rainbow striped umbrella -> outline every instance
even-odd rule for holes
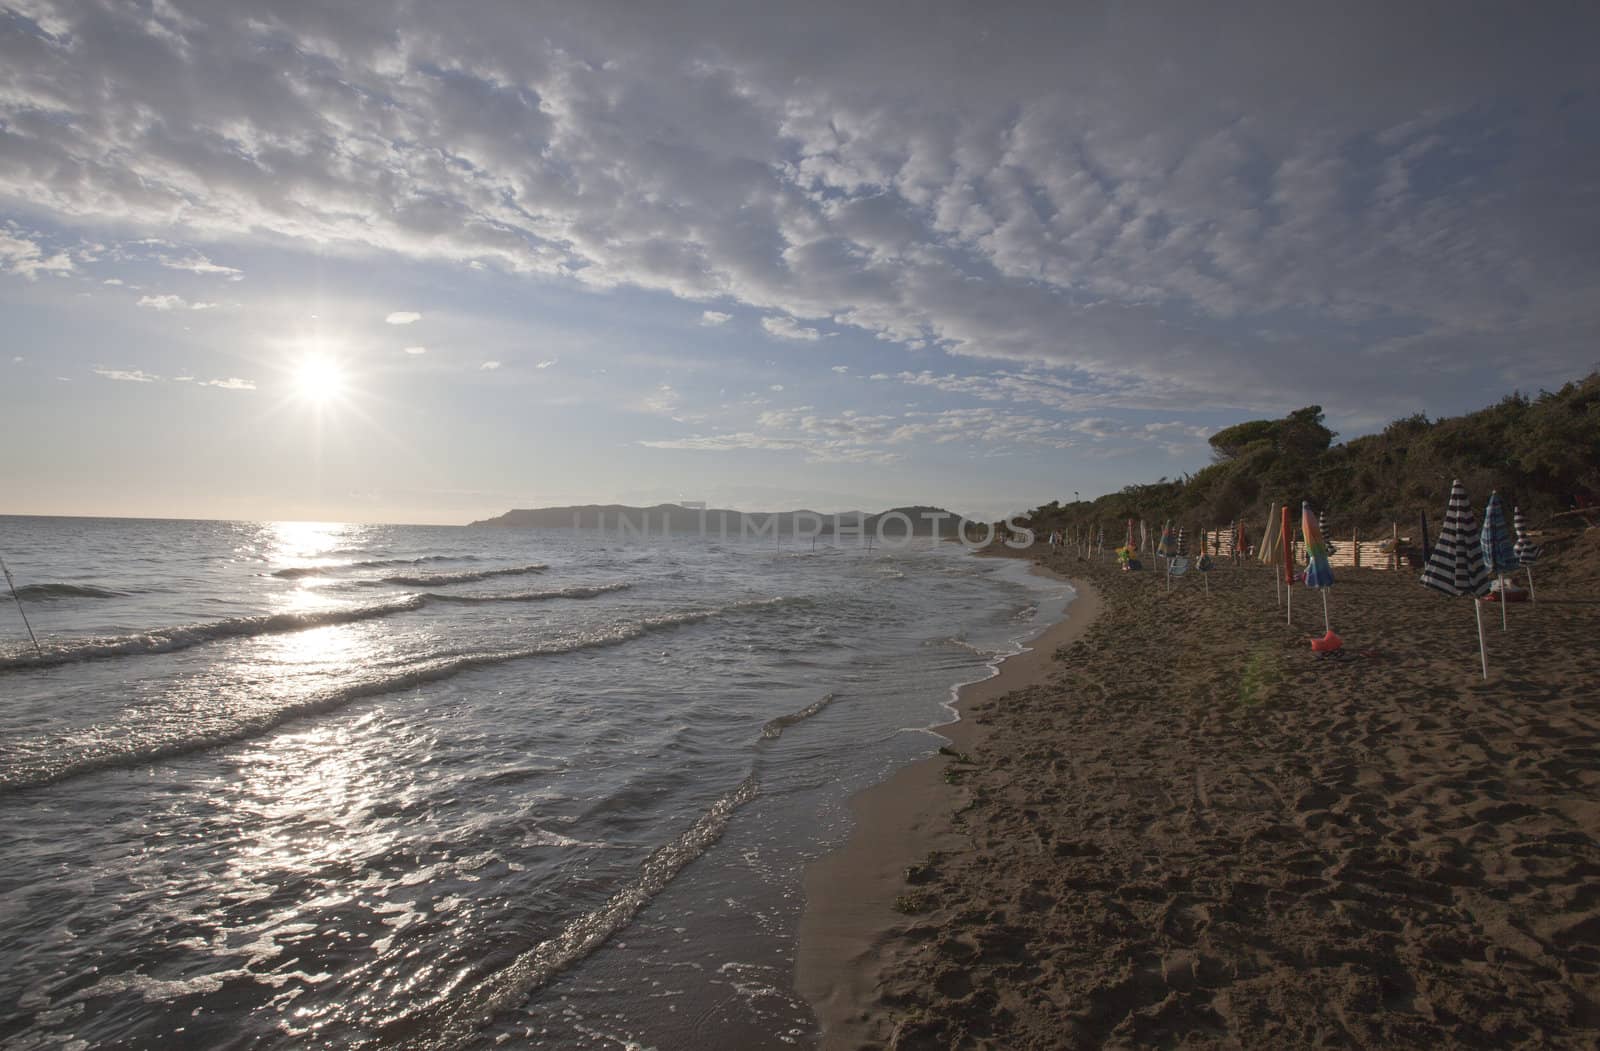
[[[1327,592],[1335,584],[1328,558],[1329,552],[1320,527],[1320,518],[1314,515],[1308,502],[1302,502],[1302,529],[1308,563],[1304,573],[1304,581],[1307,587],[1319,590],[1324,608],[1325,634],[1321,641],[1313,641],[1313,648],[1318,652],[1331,652],[1342,648],[1342,640],[1332,631],[1328,613]]]
[[[1321,589],[1332,588],[1334,581],[1328,558],[1329,551],[1322,534],[1318,517],[1314,516],[1309,503],[1302,503],[1302,529],[1308,562],[1304,575],[1305,585],[1311,588]]]
[[[1163,524],[1156,551],[1159,555],[1170,558],[1176,554],[1176,539],[1168,522]]]

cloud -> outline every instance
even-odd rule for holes
[[[162,267],[189,272],[196,274],[223,276],[232,281],[242,280],[244,275],[239,269],[214,263],[203,255],[196,253],[184,257],[158,256],[158,261]]]
[[[215,379],[201,382],[199,385],[234,391],[248,391],[257,389],[254,381],[235,377],[230,377],[225,379]]]
[[[138,370],[130,370],[96,367],[91,370],[96,374],[104,378],[116,381],[126,382],[149,383],[158,381],[161,377]]]
[[[392,325],[409,325],[421,320],[422,314],[412,311],[396,311],[388,314],[385,318],[386,323]]]
[[[643,440],[645,447],[689,451],[759,450],[800,453],[811,462],[892,464],[903,460],[913,451],[942,447],[967,448],[970,452],[1026,446],[1061,450],[1078,448],[1082,444],[1063,421],[989,407],[865,414],[849,410],[832,415],[804,408],[761,411],[751,426],[731,433]]]
[[[848,373],[850,370],[849,366],[841,365],[832,366],[831,371],[842,374]]]
[[[719,326],[724,324],[732,319],[732,314],[709,310],[704,310],[701,316],[700,324],[704,326]]]
[[[31,281],[43,273],[60,275],[70,273],[75,269],[70,257],[64,252],[48,253],[40,244],[12,228],[11,232],[0,231],[0,272],[15,274]]]
[[[794,318],[785,316],[769,316],[761,318],[761,326],[772,336],[783,339],[799,341],[816,341],[822,338],[822,334],[815,328],[801,326]]]
[[[486,371],[491,371],[500,369],[502,364],[499,360],[486,360],[480,364],[479,369]]]
[[[414,346],[408,346],[404,348],[404,353],[411,355],[422,355],[428,352],[427,346],[416,345]]]
[[[541,370],[550,368],[557,364],[559,359],[549,359],[540,362],[535,365],[535,368]]]
[[[8,45],[0,104],[0,194],[67,226],[133,228],[224,246],[261,238],[303,249],[468,264],[602,290],[626,286],[757,311],[773,337],[815,342],[824,334],[798,318],[1007,371],[1065,369],[1112,407],[1168,401],[1373,408],[1375,388],[1396,404],[1558,377],[1589,365],[1600,321],[1592,194],[1600,77],[1586,52],[1594,11],[1554,19],[1491,9],[1429,20],[1389,7],[1169,12],[1074,4],[1057,18],[935,2],[929,15],[863,24],[857,4],[816,0],[796,28],[727,16],[712,0],[624,7],[549,0],[531,36],[514,4],[454,9],[379,2],[334,15],[272,0],[147,8],[30,0]],[[2,264],[25,276],[73,266],[70,254],[43,250]],[[1339,362],[1338,369],[1280,369],[1283,333],[1311,360]]]
[[[141,296],[137,302],[137,306],[162,311],[185,310],[202,311],[216,308],[217,304],[210,302],[189,302],[182,297],[174,294],[151,295]]]

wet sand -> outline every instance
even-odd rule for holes
[[[806,907],[801,920],[796,960],[796,988],[817,1012],[827,1046],[859,1046],[878,1012],[873,1005],[887,946],[896,944],[916,918],[904,910],[903,896],[917,892],[906,883],[908,867],[923,863],[933,851],[960,849],[963,841],[950,819],[966,798],[957,774],[948,779],[952,756],[940,755],[911,765],[849,801],[855,827],[846,846],[808,866],[805,876]],[[1046,629],[1025,651],[1001,662],[996,676],[960,688],[956,707],[962,718],[937,729],[950,742],[947,751],[964,755],[981,746],[988,723],[965,715],[974,706],[1047,681],[1056,651],[1082,635],[1099,611],[1099,595],[1092,586],[1069,580],[1077,591],[1062,620]],[[1036,566],[1036,570],[1066,580],[1062,575]]]
[[[954,750],[968,754],[920,763],[856,801],[862,825],[845,850],[809,869],[798,969],[800,991],[816,1006],[826,1047],[1592,1047],[1600,1045],[1600,560],[1599,533],[1538,570],[1539,605],[1511,605],[1505,632],[1496,605],[1484,606],[1491,678],[1480,678],[1471,603],[1420,588],[1413,571],[1341,570],[1329,601],[1334,626],[1347,641],[1343,659],[1314,658],[1306,640],[1322,631],[1321,602],[1302,590],[1287,626],[1267,569],[1219,567],[1208,594],[1193,575],[1166,593],[1158,573],[1121,574],[1108,562],[1050,564],[1098,590],[1101,609],[1076,642],[1040,645],[1031,684],[1018,688],[997,678],[964,699]]]

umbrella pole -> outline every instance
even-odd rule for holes
[[[1481,600],[1474,596],[1473,601],[1477,623],[1478,637],[1480,645],[1480,654],[1483,678],[1487,680],[1487,661],[1481,616]]]
[[[1325,588],[1319,590],[1321,594],[1323,609],[1324,611],[1325,631],[1331,635],[1331,625],[1329,621],[1327,598],[1327,592]]]
[[[1508,602],[1507,579],[1502,573],[1499,577],[1500,585],[1500,601],[1502,616],[1502,631],[1508,630],[1506,621],[1507,615],[1506,607]]]
[[[1534,588],[1534,584],[1531,566],[1526,567],[1530,594],[1530,602],[1536,605],[1536,592]]]
[[[1292,625],[1292,603],[1293,587],[1286,587],[1286,624]]]
[[[1273,573],[1273,577],[1275,584],[1275,592],[1276,604],[1281,606],[1283,603],[1281,579],[1274,566]]]

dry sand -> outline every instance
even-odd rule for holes
[[[809,869],[797,982],[817,1008],[828,1047],[1600,1047],[1600,564],[1600,533],[1592,532],[1562,558],[1538,568],[1539,605],[1512,605],[1509,632],[1500,631],[1498,608],[1486,606],[1491,679],[1479,678],[1471,603],[1420,588],[1414,572],[1340,571],[1331,599],[1334,626],[1347,640],[1343,660],[1314,658],[1306,637],[1322,631],[1320,602],[1302,589],[1287,627],[1267,569],[1219,567],[1207,595],[1193,575],[1167,594],[1158,573],[1119,574],[1108,562],[1051,564],[1098,590],[1102,609],[1074,645],[1048,639],[1026,687],[999,678],[964,699],[955,749],[969,755],[918,764],[856,801],[862,826],[844,851]]]

